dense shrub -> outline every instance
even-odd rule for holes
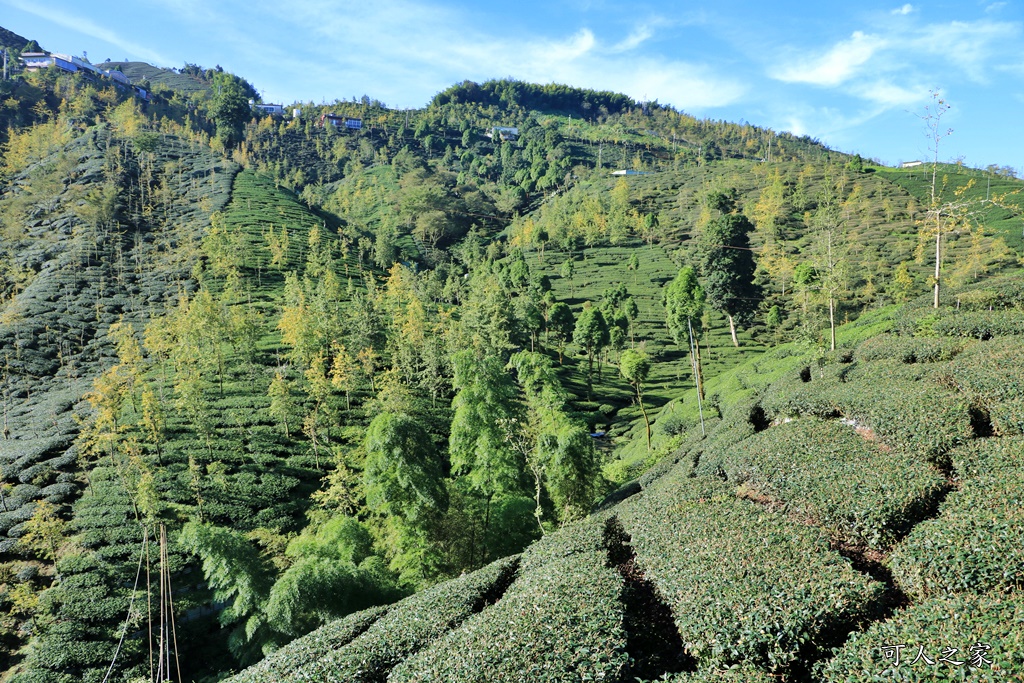
[[[974,404],[988,414],[994,432],[1001,435],[1024,434],[1024,339],[1017,336],[974,344],[951,365],[950,374],[955,385],[969,396]]]
[[[418,682],[520,681],[524,683],[573,682],[584,680],[617,680],[628,663],[621,601],[624,580],[615,570],[607,567],[607,553],[602,550],[579,552],[557,559],[522,575],[496,605],[469,619],[461,626],[397,668],[388,679],[389,683]]]
[[[817,668],[818,679],[827,683],[866,683],[880,681],[907,683],[942,681],[968,681],[986,683],[1024,680],[1024,595],[1018,592],[1009,596],[995,595],[963,595],[938,598],[915,605],[871,626],[868,630],[852,637],[834,658]],[[988,645],[992,649],[980,652],[992,663],[972,667],[971,648],[978,644]],[[935,663],[930,665],[923,660],[913,663],[921,649]],[[901,644],[899,667],[895,661],[895,648]],[[940,660],[945,655],[960,666]],[[943,652],[943,648],[955,648],[956,652]]]
[[[383,682],[397,664],[460,624],[467,618],[498,599],[515,574],[520,558],[510,557],[496,562],[466,576],[440,584],[397,603],[365,632],[346,645],[292,672],[284,681],[318,681],[337,680],[349,682]]]
[[[381,606],[358,612],[324,625],[320,629],[295,640],[270,655],[261,662],[226,680],[225,683],[263,683],[282,679],[292,675],[295,671],[309,663],[317,660],[344,646],[363,633],[389,610],[389,606]]]
[[[900,545],[890,560],[894,578],[906,593],[921,598],[959,592],[981,593],[996,589],[1006,590],[1024,587],[1024,468],[1006,470],[969,479],[960,490],[951,494],[943,505],[940,516],[919,525]]]
[[[639,497],[620,506],[620,518],[631,537],[637,560],[673,609],[675,621],[688,653],[696,658],[700,667],[723,667],[742,662],[774,672],[784,672],[806,653],[807,645],[842,633],[876,612],[885,587],[854,571],[845,559],[829,550],[828,536],[817,529],[793,522],[752,503],[737,499],[727,487],[712,479],[676,477],[669,473]]]
[[[964,337],[985,340],[997,337],[1016,335],[1024,335],[1024,311],[1012,309],[987,311],[969,311],[941,317],[932,324],[931,329],[935,334],[952,337]]]
[[[964,349],[965,341],[940,337],[911,337],[883,334],[871,338],[858,345],[855,356],[858,361],[867,362],[882,360],[893,360],[905,363],[932,363],[951,360]]]
[[[923,462],[900,452],[887,452],[855,433],[851,427],[839,422],[806,418],[773,427],[739,443],[725,452],[721,459],[721,466],[731,482],[740,485],[753,498],[767,497],[786,512],[813,521],[843,540],[882,549],[903,535],[934,508],[945,485],[944,477]]]
[[[1015,470],[1024,469],[1024,437],[1019,436],[990,439],[980,439],[972,441],[952,451],[951,458],[954,466],[961,479],[968,479],[976,476],[998,474],[1005,470]]]
[[[773,384],[761,399],[766,414],[778,421],[783,418],[808,415],[822,417],[845,416],[870,429],[888,445],[936,462],[946,463],[945,453],[974,437],[970,397],[940,384],[942,374],[937,366],[907,365],[892,361],[878,361],[873,363],[825,367],[821,373],[811,370],[808,382],[796,376],[788,376]]]

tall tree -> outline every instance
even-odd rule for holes
[[[696,336],[699,340],[700,326],[705,306],[706,295],[698,280],[695,270],[690,266],[684,266],[666,289],[663,301],[666,310],[667,326],[677,344],[681,347],[687,344],[691,354],[691,366],[694,376],[695,385],[702,398],[704,394],[700,360],[699,343],[695,341],[694,327],[697,331]]]
[[[471,349],[455,353],[453,360],[453,387],[457,392],[452,404],[453,412],[449,441],[449,453],[453,473],[465,476],[474,490],[484,497],[485,505],[484,532],[486,536],[490,521],[491,502],[497,494],[516,492],[519,488],[519,476],[523,468],[516,451],[507,440],[503,424],[520,415],[514,383],[499,358],[493,355],[478,356]]]
[[[761,297],[760,287],[753,281],[756,265],[750,245],[748,236],[754,227],[746,217],[737,211],[733,192],[711,192],[705,200],[713,216],[701,232],[699,246],[701,272],[704,280],[707,303],[714,309],[724,314],[729,320],[732,339],[735,346],[739,346],[736,330],[737,323],[744,325],[751,321]]]
[[[577,320],[573,335],[573,342],[586,352],[588,359],[587,379],[588,387],[588,397],[592,391],[593,363],[595,356],[610,342],[610,336],[608,326],[604,316],[599,308],[592,306],[585,306]]]
[[[651,451],[651,429],[649,417],[643,402],[643,383],[647,380],[651,367],[651,362],[646,353],[632,349],[624,350],[620,359],[620,371],[622,375],[634,388],[639,405],[645,421],[647,444],[647,450]]]
[[[429,433],[408,414],[384,412],[375,417],[368,427],[364,443],[366,454],[363,476],[367,507],[382,518],[390,551],[392,568],[398,571],[403,580],[413,583],[420,583],[436,572],[432,565],[435,552],[431,547],[430,531],[447,506],[448,500],[444,485],[442,468]]]

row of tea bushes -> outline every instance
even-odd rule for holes
[[[223,683],[265,683],[287,679],[299,669],[311,662],[317,661],[349,643],[364,632],[390,610],[389,606],[379,606],[358,612],[329,623],[317,630],[295,640],[273,653],[257,664],[228,679]]]
[[[1015,435],[1024,434],[1024,366],[1021,362],[1021,338],[1012,337],[974,344],[950,369],[951,378],[958,388],[969,396],[974,403],[989,415],[993,432],[999,435]]]
[[[383,682],[396,665],[442,636],[488,605],[498,600],[514,577],[519,563],[519,556],[513,556],[493,563],[468,575],[438,585],[408,598],[392,606],[387,613],[351,642],[313,661],[304,658],[305,665],[293,670],[280,681],[344,681],[348,683]]]
[[[831,660],[822,663],[816,670],[816,679],[828,683],[873,683],[881,681],[895,681],[901,683],[918,683],[948,681],[967,681],[983,683],[1000,683],[1024,680],[1024,595],[1016,592],[1008,596],[997,594],[944,596],[916,604],[852,637]]]
[[[624,582],[618,572],[607,566],[608,552],[602,551],[584,551],[557,558],[522,575],[496,605],[469,619],[466,623],[396,669],[389,678],[389,683],[437,682],[446,683],[517,681],[533,683],[570,683],[582,680],[624,681],[621,676],[628,665],[621,598]]]
[[[952,360],[963,350],[966,344],[963,340],[943,337],[911,337],[888,334],[881,334],[866,340],[857,347],[854,358],[862,362],[871,362],[881,360],[893,360],[903,363],[934,363]]]
[[[833,365],[822,368],[808,368],[776,382],[762,396],[761,405],[766,414],[776,421],[801,416],[835,417],[842,415],[868,427],[888,445],[945,465],[945,453],[974,437],[970,399],[961,392],[940,384],[939,370],[910,366],[892,360],[865,364]]]
[[[919,599],[953,593],[982,593],[994,590],[1024,589],[1024,439],[1016,437],[980,440],[954,453],[954,461],[965,480],[961,488],[946,499],[938,517],[922,523],[902,542],[891,558],[893,576],[905,592]]]
[[[936,334],[951,337],[959,337],[986,340],[996,337],[1015,336],[1024,335],[1024,311],[1013,309],[987,311],[970,311],[941,317],[931,325],[931,331]]]
[[[620,506],[620,518],[631,537],[637,559],[671,608],[687,653],[697,659],[699,668],[722,668],[741,663],[775,673],[786,673],[816,645],[835,640],[878,612],[884,599],[885,587],[852,569],[844,558],[829,550],[829,538],[821,530],[790,521],[751,502],[738,499],[721,481],[704,477],[688,478],[678,467],[637,497]]]
[[[804,418],[770,428],[736,444],[717,459],[705,455],[700,468],[721,468],[731,483],[744,486],[752,496],[765,496],[784,506],[784,512],[812,521],[845,541],[877,548],[887,548],[933,510],[946,486],[945,480],[934,468],[900,451],[884,451],[879,445],[861,437],[850,426],[834,421]]]

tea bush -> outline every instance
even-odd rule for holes
[[[700,667],[724,667],[741,662],[773,672],[785,672],[809,644],[848,630],[877,611],[885,587],[853,570],[845,559],[829,550],[829,539],[822,531],[794,522],[746,501],[738,500],[724,484],[713,479],[675,477],[669,473],[639,497],[620,505],[620,518],[631,537],[637,560],[673,609],[675,621],[688,653],[696,658]]]
[[[837,653],[835,657],[816,668],[817,679],[826,683],[874,683],[878,681],[896,681],[902,683],[920,683],[938,681],[966,681],[990,683],[1024,680],[1024,595],[1019,592],[1007,596],[995,594],[945,596],[914,605],[852,637]],[[978,650],[990,663],[977,661],[981,666],[972,666],[971,648],[979,644],[990,646],[989,650]],[[924,659],[914,662],[922,648],[934,664],[927,664]],[[895,648],[901,645],[899,666],[895,661]],[[942,651],[955,648],[956,652]]]

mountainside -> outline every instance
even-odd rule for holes
[[[1022,390],[1021,183],[1000,173],[943,165],[936,174],[940,204],[931,205],[931,173],[876,167],[808,140],[751,126],[705,120],[613,93],[503,81],[455,84],[419,111],[395,111],[373,100],[301,105],[301,118],[256,116],[247,104],[253,87],[238,76],[187,65],[181,73],[118,62],[132,80],[177,77],[144,102],[109,83],[50,69],[2,85],[12,101],[0,170],[0,668],[11,682],[178,680],[676,680],[873,680],[888,668],[910,681],[969,675],[1022,679]],[[941,249],[939,308],[931,304],[936,236]]]

